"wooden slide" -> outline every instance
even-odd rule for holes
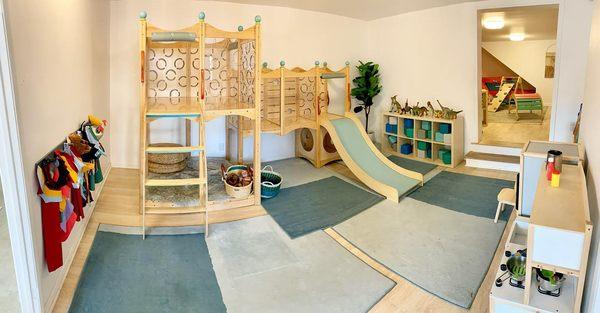
[[[423,184],[424,179],[422,174],[405,169],[397,165],[391,161],[380,152],[371,141],[364,130],[360,121],[355,117],[353,113],[347,112],[345,117],[330,114],[322,117],[321,124],[329,133],[333,142],[346,166],[351,170],[354,175],[358,178],[366,185],[380,194],[384,195],[388,199],[397,202],[404,195]]]

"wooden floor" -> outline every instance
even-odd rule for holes
[[[141,226],[141,218],[138,212],[139,206],[138,170],[113,168],[110,173],[79,247],[53,310],[53,312],[68,312],[78,281],[98,228],[99,224],[108,224],[126,226]],[[382,299],[373,307],[372,312],[488,312],[488,304],[489,294],[500,259],[509,229],[507,226],[489,271],[486,276],[470,310],[465,310],[447,302],[425,291],[399,276],[374,260],[355,247],[330,228],[324,231],[356,256],[379,272],[396,282],[396,286]],[[183,216],[153,216],[147,219],[146,224],[152,226],[181,226],[204,225],[204,219],[203,214],[190,214]],[[209,216],[210,223],[217,223],[244,219],[263,215],[267,212],[260,206],[215,212]],[[474,175],[512,180],[516,179],[514,173],[492,170],[487,170],[465,167],[464,163],[458,167],[449,171]],[[327,165],[327,167],[356,181],[356,178],[341,161]],[[514,213],[509,222],[514,219]]]
[[[498,146],[521,147],[530,140],[548,140],[550,128],[550,115],[551,109],[547,108],[544,120],[541,124],[534,121],[527,123],[488,123],[487,126],[483,126],[482,131],[483,132],[479,143],[481,144]]]

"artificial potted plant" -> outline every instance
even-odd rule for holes
[[[359,72],[359,76],[355,77],[353,80],[354,87],[351,91],[351,95],[355,98],[360,101],[359,105],[354,108],[354,112],[357,113],[364,111],[365,115],[365,130],[373,140],[373,133],[369,132],[369,116],[373,102],[374,97],[378,95],[381,91],[382,87],[380,83],[379,72],[379,65],[369,61],[365,63],[359,61],[360,64],[357,68]]]

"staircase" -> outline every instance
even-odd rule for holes
[[[140,157],[141,161],[140,182],[140,204],[142,216],[142,233],[144,239],[146,234],[146,216],[149,214],[185,214],[204,213],[205,223],[205,235],[208,234],[207,186],[207,167],[206,156],[204,148],[205,144],[205,119],[200,109],[200,103],[198,102],[191,106],[174,106],[171,110],[165,111],[163,106],[159,105],[152,105],[159,101],[144,101],[143,107],[145,108],[141,123],[141,150]],[[170,118],[185,119],[186,121],[196,121],[199,125],[199,141],[198,145],[190,145],[189,132],[187,135],[186,142],[186,146],[180,147],[151,147],[148,142],[151,121],[165,118]],[[173,154],[176,153],[198,153],[198,178],[168,179],[152,179],[148,178],[148,160],[147,156],[150,154]],[[147,187],[165,187],[198,186],[199,191],[198,196],[198,206],[183,207],[178,206],[174,203],[169,205],[155,206],[147,203],[146,199]]]
[[[513,147],[501,147],[477,144],[471,144],[471,151],[465,155],[465,165],[471,167],[509,171],[516,172],[520,172],[520,158],[521,148]]]

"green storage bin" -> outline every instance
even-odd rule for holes
[[[430,143],[421,141],[417,141],[417,149],[422,150],[427,150],[431,148],[431,147]]]
[[[451,164],[451,151],[446,149],[441,149],[438,151],[438,155],[439,159],[441,159],[444,164]]]
[[[422,121],[421,124],[421,129],[426,130],[431,130],[431,126],[432,126],[430,121]]]
[[[433,139],[437,142],[444,142],[444,134],[440,132],[436,132],[435,135],[435,139]]]
[[[406,136],[406,137],[413,138],[414,136],[414,128],[406,128],[405,127],[404,132]]]
[[[426,137],[427,139],[431,139],[432,137],[432,132],[431,130],[427,130],[426,133]]]

